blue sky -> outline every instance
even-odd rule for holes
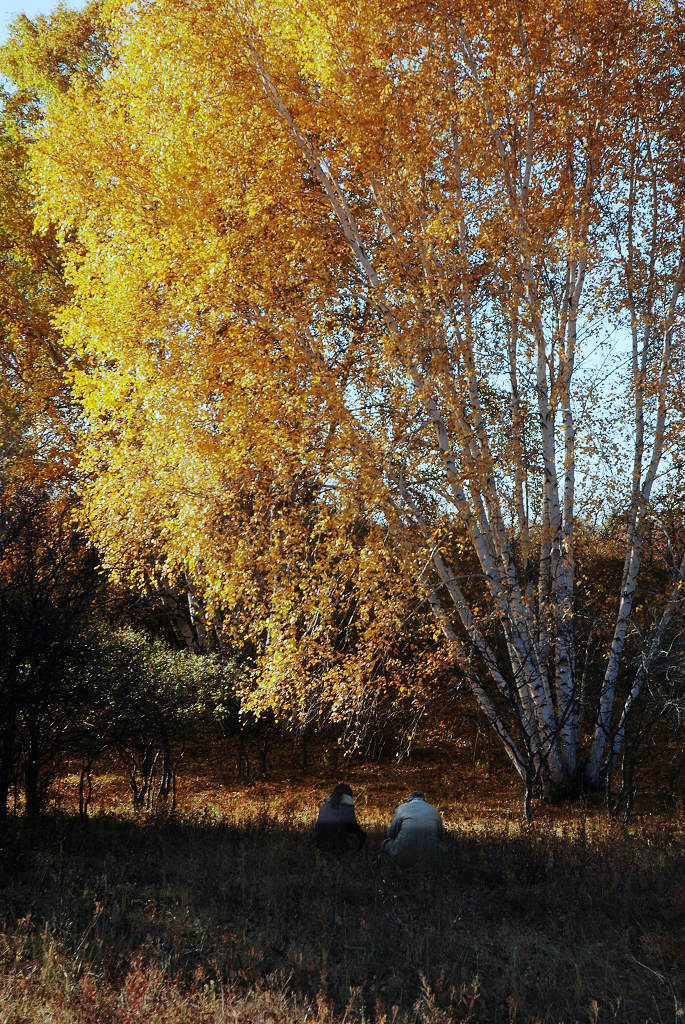
[[[58,0],[0,0],[0,43],[5,41],[9,24],[22,12],[31,18],[41,14],[48,14],[57,6]],[[65,6],[77,9],[84,6],[85,0],[69,0]]]

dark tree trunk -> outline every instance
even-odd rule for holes
[[[31,743],[25,761],[24,771],[25,805],[25,812],[28,819],[35,819],[40,813],[41,809],[39,765],[37,755],[37,751]]]
[[[9,792],[13,769],[16,726],[16,708],[13,702],[7,713],[4,735],[0,749],[0,825],[6,821],[8,810]]]

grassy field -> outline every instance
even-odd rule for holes
[[[273,779],[239,787],[230,771],[203,772],[197,764],[185,775],[176,816],[133,817],[126,807],[120,780],[105,775],[96,781],[94,816],[83,825],[72,812],[74,779],[64,781],[54,810],[38,828],[16,820],[0,841],[0,1024],[39,1022],[98,1024],[217,1022],[292,1024],[487,1022],[678,1022],[685,1019],[685,832],[681,813],[641,804],[629,831],[609,822],[599,807],[539,808],[531,826],[520,822],[520,793],[490,764],[473,765],[468,750],[441,758],[419,757],[398,767],[358,765],[343,773],[355,791],[358,817],[369,832],[366,848],[345,860],[327,858],[310,846],[309,834],[319,803],[337,779],[324,768],[306,777],[291,769],[287,751]],[[402,872],[381,861],[379,846],[394,805],[416,787],[441,808],[451,836],[448,863],[440,872]]]

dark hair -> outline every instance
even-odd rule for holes
[[[407,802],[409,802],[414,799],[425,799],[424,793],[421,791],[413,791],[409,794]]]
[[[353,796],[352,791],[349,785],[345,783],[338,783],[333,790],[327,799],[328,803],[334,808],[339,806],[344,795]]]

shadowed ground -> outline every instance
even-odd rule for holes
[[[542,826],[525,834],[505,826],[450,836],[448,863],[439,871],[401,872],[380,859],[381,830],[371,831],[365,850],[344,860],[326,857],[311,847],[307,830],[262,816],[242,822],[190,820],[137,822],[102,815],[84,825],[67,816],[53,816],[31,833],[19,825],[1,840],[0,895],[2,913],[0,1019],[10,1021],[298,1021],[526,1021],[677,1021],[685,1003],[685,900],[682,847],[666,833],[633,839],[600,826],[575,825],[562,834]]]

